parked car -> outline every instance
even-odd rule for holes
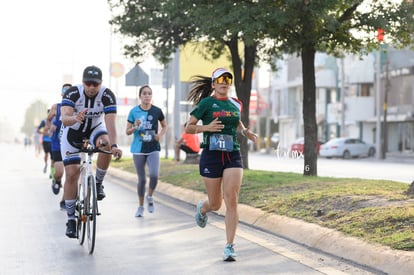
[[[304,152],[304,137],[301,137],[297,139],[291,144],[291,152],[294,152],[299,154],[303,154]],[[321,144],[323,144],[323,142],[322,141],[318,141],[317,146],[317,151],[319,155],[319,153]]]
[[[371,144],[365,142],[360,139],[356,138],[351,138],[347,137],[345,138],[334,138],[330,140],[326,143],[322,145],[319,152],[320,156],[328,158],[337,157],[341,157],[345,159],[349,159],[353,157],[361,157],[366,156],[371,157],[375,155],[375,146]]]

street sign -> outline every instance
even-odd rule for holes
[[[127,73],[125,77],[125,85],[128,86],[141,86],[145,85],[149,83],[149,79],[148,74],[144,72],[142,68],[138,65],[137,65]]]
[[[164,66],[162,83],[162,87],[167,89],[170,88],[171,88],[173,80],[173,65],[171,60],[169,63]]]

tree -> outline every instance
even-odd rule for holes
[[[207,41],[209,52],[203,53],[206,59],[213,59],[229,52],[233,68],[234,80],[237,97],[242,101],[244,110],[242,114],[242,120],[245,125],[249,126],[249,108],[253,71],[258,59],[258,48],[267,49],[267,56],[273,55],[275,47],[265,47],[264,34],[262,29],[264,26],[255,14],[264,14],[265,8],[256,1],[219,1],[215,0],[207,1],[172,0],[156,1],[151,0],[135,1],[109,1],[114,14],[110,24],[117,27],[116,31],[131,39],[131,43],[125,46],[126,55],[139,61],[148,52],[153,53],[156,58],[164,64],[168,62],[171,55],[180,46],[192,41]],[[244,167],[248,169],[248,145],[246,139],[241,139],[241,149]],[[207,12],[214,10],[214,14]]]
[[[317,131],[315,105],[315,72],[314,61],[316,52],[324,52],[338,56],[345,52],[364,54],[379,46],[376,37],[376,31],[380,28],[384,30],[388,40],[394,44],[402,46],[412,44],[413,40],[413,17],[414,5],[407,2],[399,3],[395,1],[331,0],[308,0],[274,1],[268,0],[265,5],[273,5],[273,9],[269,7],[269,11],[274,11],[273,16],[267,23],[280,26],[268,35],[280,42],[278,46],[281,51],[289,53],[301,55],[302,65],[303,97],[303,113],[305,140],[304,153],[304,175],[317,176]]]
[[[33,133],[34,130],[38,125],[42,119],[46,118],[47,114],[48,107],[47,104],[41,101],[37,100],[38,101],[33,102],[27,109],[25,113],[25,118],[24,123],[21,129],[21,132],[30,137]]]

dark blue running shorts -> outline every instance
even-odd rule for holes
[[[205,148],[202,151],[199,164],[199,171],[201,176],[211,178],[219,178],[223,176],[224,169],[229,168],[243,168],[243,166],[240,151],[235,151],[229,152],[214,150],[211,151]]]
[[[60,150],[58,151],[52,151],[51,156],[52,160],[56,162],[58,162],[62,161],[61,151]]]

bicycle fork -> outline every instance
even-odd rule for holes
[[[100,215],[97,198],[96,184],[96,180],[94,174],[92,170],[93,169],[92,160],[91,156],[88,156],[88,161],[87,159],[88,164],[87,165],[85,161],[85,178],[84,176],[85,182],[85,192],[92,192],[95,194],[84,194],[84,198],[87,195],[92,196],[90,197],[95,198],[92,203],[96,204],[96,215]],[[91,212],[92,207],[90,205],[89,209],[89,213],[86,214],[91,218],[94,215]],[[94,186],[89,187],[90,184],[93,184]],[[89,178],[91,178],[91,181],[89,181]]]
[[[84,213],[85,205],[84,206],[85,201],[86,193],[85,191],[87,186],[85,182],[86,176],[85,178],[86,172],[86,162],[87,161],[83,160],[80,167],[80,174],[79,176],[80,180],[80,184],[78,184],[77,189],[78,187],[77,193],[78,191],[78,199],[76,202],[75,211],[75,215],[79,221],[84,222],[86,222],[86,217]]]

